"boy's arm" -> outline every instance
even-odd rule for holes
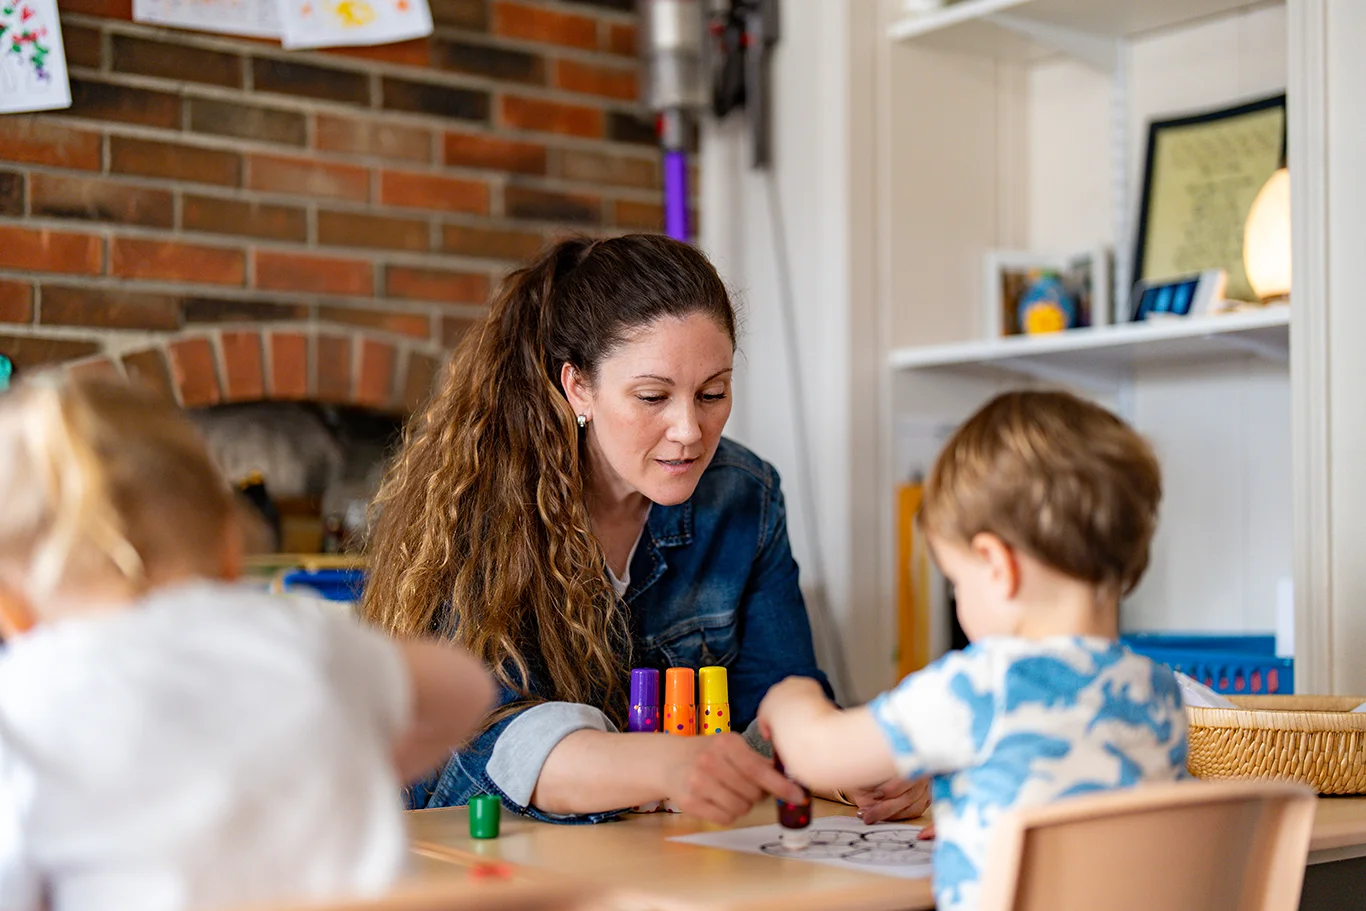
[[[788,774],[811,789],[821,791],[875,786],[895,777],[897,772],[892,751],[872,714],[865,708],[841,710],[827,699],[818,684],[801,678],[789,678],[770,690],[760,708],[760,722]]]
[[[949,654],[905,678],[897,687],[878,696],[865,707],[843,712],[833,706],[811,682],[787,679],[769,691],[759,711],[761,730],[767,732],[788,771],[810,787],[868,788],[895,777],[910,779],[945,773],[971,766],[989,732],[995,712],[989,654],[971,649]]]
[[[495,694],[492,679],[480,662],[462,650],[433,641],[406,641],[397,643],[410,677],[412,690],[412,721],[394,745],[394,762],[403,781],[414,779],[442,762],[475,731],[486,713],[493,707]]]

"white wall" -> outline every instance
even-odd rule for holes
[[[857,174],[857,155],[871,156],[871,143],[856,136],[871,131],[871,95],[855,86],[871,79],[872,53],[850,54],[855,44],[874,40],[871,4],[784,0],[781,39],[773,62],[775,162],[771,176],[750,169],[749,132],[741,120],[703,126],[701,158],[703,216],[701,242],[743,305],[745,324],[735,392],[736,408],[727,432],[779,468],[787,498],[790,534],[813,615],[823,666],[833,670],[833,642],[842,637],[853,687],[844,697],[867,698],[889,683],[883,674],[870,672],[866,654],[886,651],[885,618],[866,590],[879,576],[868,560],[876,558],[877,503],[869,504],[867,478],[876,474],[877,403],[854,385],[870,383],[869,365],[877,362],[876,341],[873,297],[858,291],[872,276],[871,243],[855,241],[870,217],[869,206],[870,170]],[[783,330],[773,222],[773,191],[781,209],[791,268],[802,400],[794,405],[788,351]],[[809,453],[814,474],[814,518],[803,493],[797,453],[802,445]],[[793,407],[803,408],[812,439],[798,441]],[[819,566],[808,534],[818,532]],[[836,631],[821,622],[825,616],[836,618]]]
[[[1277,584],[1292,576],[1291,408],[1287,366],[1251,356],[1240,362],[1148,372],[1136,387],[1133,408],[1134,423],[1152,442],[1164,467],[1164,503],[1150,571],[1125,607],[1123,622],[1127,628],[1150,630],[1267,631],[1275,629]]]

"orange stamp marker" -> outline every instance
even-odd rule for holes
[[[694,692],[694,671],[690,668],[669,668],[666,673],[666,689],[663,729],[666,733],[679,736],[694,736],[697,732],[696,712]]]

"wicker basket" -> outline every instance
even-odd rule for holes
[[[1297,781],[1308,785],[1323,795],[1366,794],[1366,713],[1350,713],[1352,709],[1366,701],[1366,696],[1248,696],[1228,697],[1238,709],[1187,708],[1189,723],[1188,771],[1201,779],[1269,779]]]

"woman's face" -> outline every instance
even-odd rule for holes
[[[637,493],[660,505],[673,505],[688,500],[714,454],[731,409],[732,341],[711,317],[698,313],[682,318],[664,317],[634,333],[599,365],[595,384],[566,364],[562,370],[562,384],[576,414],[588,417],[585,441],[595,483],[617,497]]]

